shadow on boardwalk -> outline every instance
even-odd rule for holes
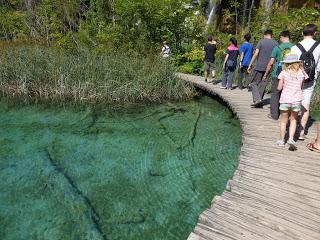
[[[181,78],[192,83],[196,86],[211,94],[219,97],[229,105],[239,118],[243,131],[243,146],[241,152],[239,166],[232,180],[228,181],[227,190],[221,196],[217,196],[213,199],[211,208],[207,209],[200,215],[197,225],[188,240],[292,240],[320,240],[320,158],[318,154],[311,152],[305,147],[305,143],[299,143],[297,152],[290,152],[285,148],[280,148],[275,145],[279,133],[279,123],[266,117],[269,109],[266,105],[263,109],[250,109],[251,94],[246,91],[235,90],[231,91],[221,90],[218,85],[204,83],[203,78],[190,75],[180,74]],[[314,139],[316,130],[314,126],[310,126],[308,135],[309,139]]]

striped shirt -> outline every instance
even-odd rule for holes
[[[303,93],[302,89],[303,83],[308,77],[304,70],[300,70],[297,72],[293,72],[288,70],[284,70],[279,74],[278,79],[283,80],[283,87],[280,100],[280,103],[291,104],[300,105],[303,99]]]

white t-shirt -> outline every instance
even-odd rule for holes
[[[163,58],[168,58],[169,57],[171,52],[169,47],[167,46],[166,46],[162,48],[162,52]]]
[[[316,49],[313,52],[314,57],[316,65],[316,72],[315,79],[317,79],[318,75],[318,74],[320,71],[320,45],[318,45]],[[312,39],[305,39],[299,43],[304,47],[306,51],[310,50],[312,46],[313,46],[316,41]],[[291,49],[291,51],[299,55],[299,59],[302,53],[300,49],[296,46],[293,46]]]

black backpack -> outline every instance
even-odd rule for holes
[[[300,60],[302,60],[305,72],[308,74],[309,78],[309,79],[305,81],[312,81],[315,79],[316,65],[315,59],[313,53],[314,50],[318,47],[319,43],[320,42],[315,42],[313,46],[311,47],[309,51],[306,51],[304,47],[299,43],[296,45],[300,50],[302,53],[300,57]]]

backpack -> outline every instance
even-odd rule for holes
[[[299,43],[296,45],[300,50],[302,53],[300,57],[300,60],[302,60],[305,72],[306,72],[309,77],[309,79],[305,82],[312,81],[315,79],[316,68],[316,64],[315,59],[313,53],[314,50],[318,47],[319,43],[320,42],[315,42],[313,46],[311,47],[309,51],[306,51],[304,47]]]
[[[229,60],[227,60],[226,65],[227,67],[232,68],[236,67],[237,66],[237,62],[231,59]]]
[[[280,57],[277,64],[277,73],[276,71],[277,77],[285,68],[285,64],[284,64],[280,61],[283,61],[285,56],[286,55],[291,52],[291,47],[287,47],[283,48],[279,46],[277,47],[279,48],[281,52]]]
[[[226,63],[226,67],[231,68],[236,68],[237,66],[237,60],[239,52],[239,50],[237,50],[237,54],[236,56],[232,56],[231,58],[230,54],[229,57]],[[236,59],[232,58],[235,57],[236,57]]]

